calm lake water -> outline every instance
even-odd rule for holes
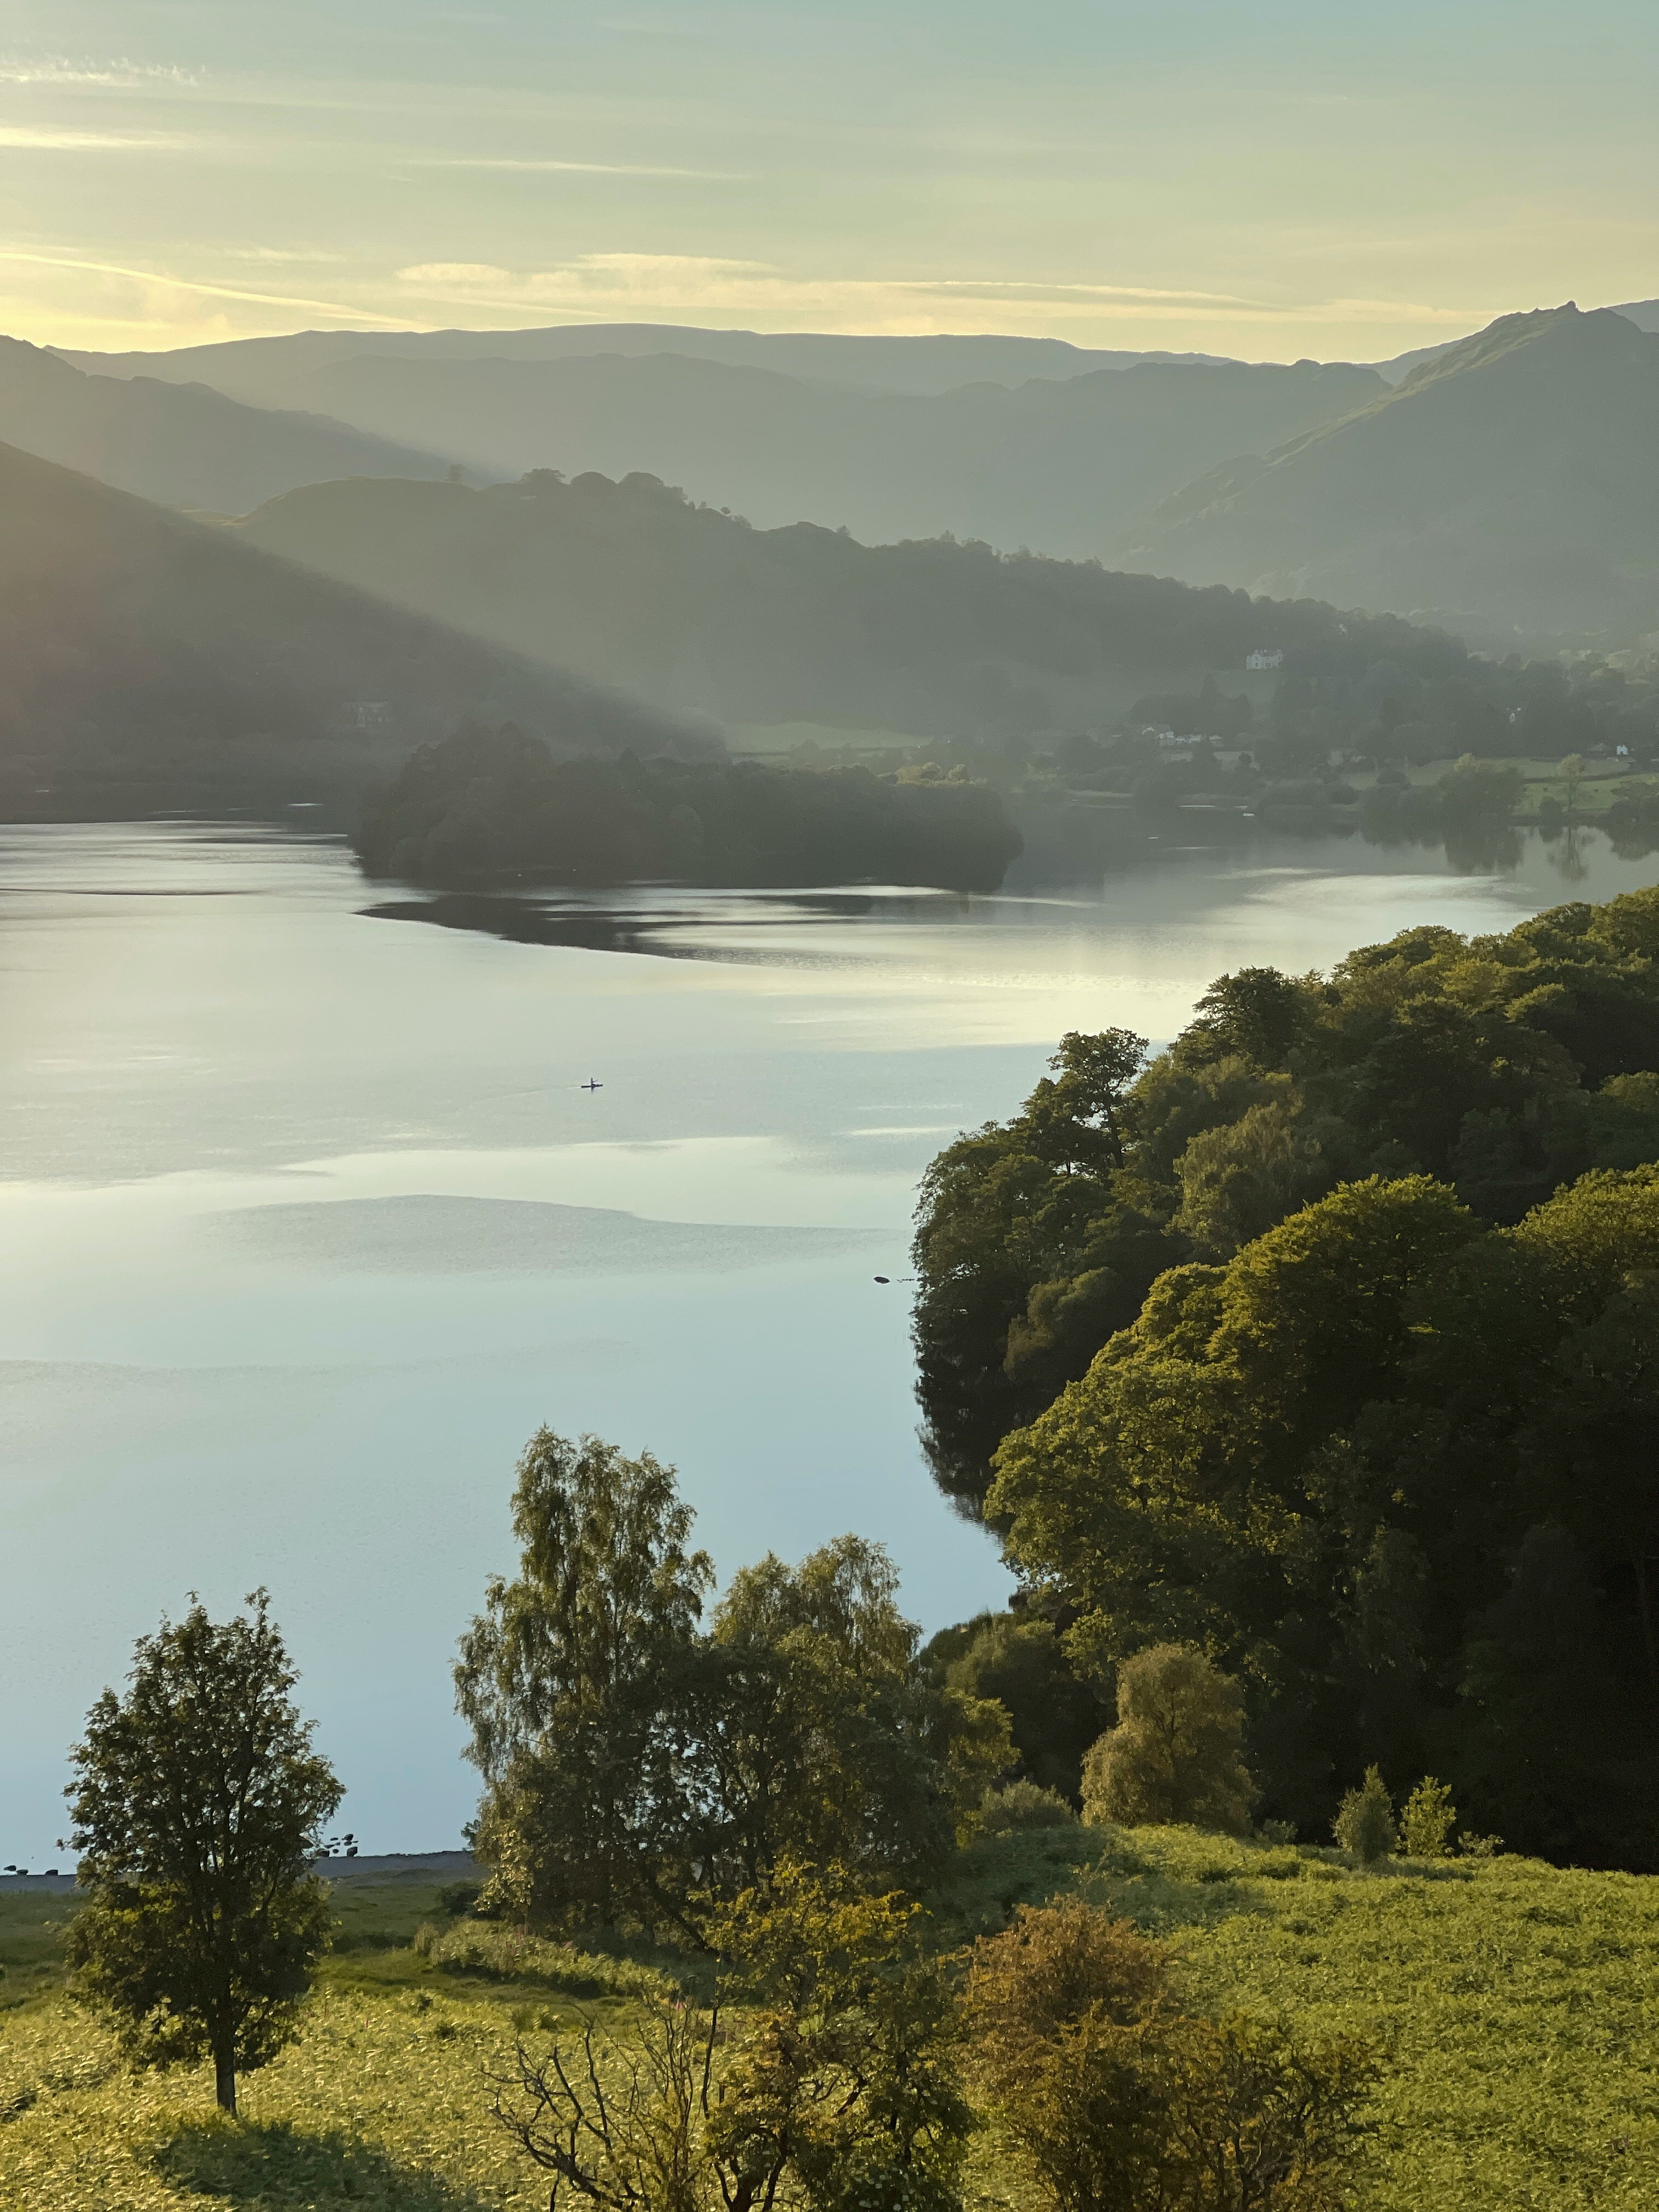
[[[368,890],[340,848],[214,827],[149,824],[0,830],[0,1048],[5,1116],[0,1225],[11,1261],[0,1296],[4,1545],[0,1545],[0,1853],[33,1867],[56,1863],[64,1749],[93,1696],[123,1672],[132,1638],[196,1590],[217,1610],[266,1584],[302,1672],[302,1696],[351,1792],[343,1817],[371,1850],[452,1846],[475,1796],[450,1706],[447,1663],[489,1573],[512,1565],[506,1510],[516,1453],[541,1421],[672,1460],[722,1573],[772,1547],[789,1556],[850,1528],[890,1547],[911,1612],[930,1629],[1003,1599],[1009,1586],[990,1545],[937,1500],[916,1451],[907,1325],[906,1248],[916,1177],[950,1135],[1018,1105],[1064,1029],[1122,1023],[1166,1040],[1214,974],[1249,961],[1304,970],[1418,921],[1491,930],[1567,896],[1597,897],[1659,879],[1659,860],[1621,865],[1591,836],[1572,884],[1534,841],[1510,877],[1459,878],[1436,857],[1335,842],[1259,847],[1246,859],[1178,854],[1087,893],[965,900],[942,894],[640,894],[561,902],[425,903]]]

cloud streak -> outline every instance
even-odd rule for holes
[[[1371,299],[1280,301],[1173,288],[970,276],[802,277],[763,262],[708,257],[611,252],[583,255],[555,268],[516,272],[495,263],[434,262],[409,264],[396,272],[400,283],[427,296],[477,308],[553,310],[580,318],[649,308],[714,314],[746,313],[773,316],[860,317],[873,325],[933,327],[945,310],[981,304],[987,309],[1050,307],[1097,320],[1189,321],[1196,314],[1224,313],[1230,320],[1283,325],[1341,320],[1376,325],[1410,319],[1466,328],[1497,311]]]
[[[607,163],[536,157],[447,156],[422,158],[415,165],[424,168],[574,174],[627,179],[652,179],[726,182],[754,181],[752,173],[637,164]]]
[[[301,310],[349,325],[370,324],[382,328],[403,330],[421,327],[406,319],[335,301],[279,295],[174,276],[161,270],[77,258],[49,255],[21,249],[0,246],[0,265],[10,264],[80,271],[122,278],[146,285],[177,290],[197,295]]]
[[[73,152],[103,151],[176,153],[190,150],[198,143],[185,137],[155,134],[108,133],[0,125],[0,149]]]

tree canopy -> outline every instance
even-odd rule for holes
[[[215,2063],[218,2104],[234,2114],[237,2073],[266,2064],[291,2038],[331,1925],[326,1893],[308,1863],[344,1792],[289,1696],[296,1678],[263,1590],[249,1597],[250,1614],[215,1624],[201,1605],[137,1643],[126,1696],[107,1688],[88,1714],[85,1737],[70,1754],[76,1778],[69,1790],[81,1882],[90,1896],[70,1925],[70,1948],[80,1993],[112,2018],[134,2062],[157,2069],[207,2056]]]
[[[1218,1267],[1277,1222],[1346,1181],[1428,1175],[1445,1183],[1480,1221],[1513,1224],[1563,1183],[1595,1169],[1629,1169],[1659,1156],[1659,890],[1542,912],[1505,934],[1469,938],[1430,925],[1353,952],[1327,977],[1249,968],[1217,980],[1182,1035],[1159,1054],[1121,1029],[1070,1036],[1019,1115],[960,1137],[935,1159],[921,1186],[915,1253],[920,1281],[914,1325],[927,1442],[937,1480],[953,1498],[981,1501],[1001,1437],[1038,1414],[1115,1333],[1134,1324],[1154,1281],[1173,1266]]]
[[[542,740],[507,727],[469,727],[414,753],[357,834],[356,850],[370,873],[459,887],[514,878],[550,884],[605,884],[659,877],[703,884],[784,884],[872,880],[985,891],[996,889],[1022,842],[996,793],[963,778],[910,782],[857,767],[820,770],[655,757],[558,760]]]
[[[490,1896],[520,1918],[550,1926],[593,1921],[665,1928],[702,1942],[717,1908],[785,1861],[843,1864],[861,1878],[915,1882],[942,1862],[991,1782],[1014,1763],[1007,1720],[1000,1705],[939,1682],[918,1662],[919,1631],[898,1609],[895,1571],[882,1547],[849,1535],[791,1566],[771,1555],[734,1576],[706,1632],[700,1624],[713,1573],[706,1554],[688,1549],[693,1516],[678,1497],[672,1470],[588,1437],[574,1443],[540,1431],[520,1460],[513,1519],[523,1554],[518,1577],[492,1580],[456,1666],[458,1706],[473,1730],[470,1755],[485,1779],[476,1845],[492,1872]]]
[[[1183,1265],[1158,1279],[1139,1314],[1036,1420],[1006,1439],[988,1504],[1023,1576],[1076,1616],[1066,1644],[1079,1671],[1102,1681],[1150,1643],[1198,1644],[1241,1674],[1249,1693],[1251,1756],[1272,1811],[1310,1827],[1328,1815],[1337,1781],[1375,1759],[1399,1777],[1438,1765],[1483,1826],[1498,1826],[1512,1844],[1603,1863],[1656,1864],[1653,1738],[1659,1686],[1650,1578],[1659,1545],[1659,1499],[1647,1448],[1659,1376],[1659,1165],[1586,1176],[1510,1226],[1486,1227],[1451,1188],[1423,1175],[1345,1184],[1244,1246],[1224,1265]]]

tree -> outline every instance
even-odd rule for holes
[[[688,1549],[693,1516],[677,1494],[674,1474],[647,1453],[634,1460],[592,1436],[573,1443],[544,1427],[529,1442],[518,1466],[512,1525],[522,1549],[519,1576],[489,1581],[484,1610],[464,1636],[454,1674],[458,1708],[473,1732],[468,1754],[485,1780],[477,1840],[497,1896],[521,1917],[550,1922],[629,1911],[648,1921],[678,1921],[695,1871],[685,1862],[686,1814],[678,1765],[674,1708],[694,1652],[696,1625],[714,1572],[707,1553]]]
[[[1124,1032],[1105,1030],[1066,1038],[1054,1071],[1010,1120],[963,1135],[938,1157],[924,1179],[917,1211],[914,1333],[927,1449],[937,1481],[967,1509],[981,1508],[998,1444],[1038,1417],[1135,1318],[1160,1273],[1194,1259],[1223,1261],[1339,1181],[1398,1180],[1417,1172],[1446,1182],[1487,1223],[1513,1224],[1587,1169],[1628,1169],[1653,1156],[1653,1085],[1659,1066],[1659,890],[1592,907],[1572,903],[1533,917],[1501,938],[1473,939],[1429,924],[1353,952],[1324,979],[1249,969],[1218,979],[1175,1042],[1137,1067]],[[1506,805],[1503,780],[1482,765],[1438,786],[1443,809],[1479,823]]]
[[[1333,1833],[1339,1845],[1361,1865],[1369,1867],[1380,1863],[1395,1850],[1398,1840],[1393,1803],[1378,1768],[1374,1765],[1367,1769],[1361,1788],[1346,1791],[1333,1824]]]
[[[923,1656],[924,1664],[952,1689],[970,1698],[994,1700],[1006,1711],[1023,1777],[1075,1801],[1079,1792],[1082,1759],[1101,1732],[1108,1714],[1093,1688],[1075,1675],[1054,1623],[1040,1616],[1006,1611],[986,1614],[934,1636]]]
[[[293,2036],[331,1927],[327,1890],[308,1868],[344,1792],[289,1694],[297,1679],[263,1589],[247,1599],[250,1613],[215,1624],[200,1604],[137,1642],[125,1697],[107,1688],[88,1714],[85,1737],[70,1754],[76,1778],[69,1790],[80,1881],[90,1896],[71,1924],[69,1948],[79,1993],[112,2017],[134,2063],[155,2068],[211,2057],[219,2106],[235,2114],[237,2075],[265,2065]]]
[[[1085,1819],[1094,1823],[1185,1823],[1243,1833],[1257,1792],[1241,1756],[1245,1703],[1241,1691],[1198,1650],[1169,1643],[1142,1650],[1118,1668],[1118,1723],[1091,1749],[1083,1770]]]
[[[863,1872],[914,1881],[933,1872],[977,1806],[986,1786],[1013,1762],[1006,1716],[994,1700],[932,1680],[915,1663],[920,1632],[897,1607],[897,1575],[883,1547],[848,1534],[814,1552],[793,1569],[773,1555],[735,1574],[714,1619],[690,1755],[703,1763],[708,1822],[700,1853],[716,1887],[752,1887],[781,1859],[817,1864],[842,1862]]]
[[[791,1566],[772,1555],[735,1574],[706,1634],[698,1625],[712,1571],[706,1554],[688,1549],[693,1516],[678,1497],[672,1470],[587,1437],[574,1445],[541,1431],[520,1461],[514,1516],[524,1556],[515,1581],[493,1580],[456,1668],[458,1703],[474,1729],[471,1755],[486,1778],[477,1847],[492,1869],[491,1899],[538,1925],[627,1919],[704,1942],[714,1907],[765,1878],[781,1858],[844,1862],[866,1876],[916,1881],[932,1872],[972,1821],[987,1785],[1013,1762],[1002,1708],[929,1679],[915,1663],[919,1632],[897,1607],[896,1571],[882,1547],[846,1535]]]

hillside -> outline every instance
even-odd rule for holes
[[[1095,370],[1126,368],[1143,362],[1213,362],[1218,356],[1082,348],[1061,339],[993,334],[902,336],[757,331],[653,324],[577,324],[513,331],[305,331],[285,336],[229,341],[157,353],[101,354],[58,349],[64,359],[106,374],[199,381],[253,404],[272,407],[296,404],[313,373],[346,360],[367,356],[434,361],[495,359],[544,361],[603,355],[630,356],[666,353],[738,367],[768,368],[815,382],[893,392],[940,393],[977,380],[1013,385],[1035,378],[1063,379]]]
[[[84,374],[55,354],[14,339],[0,337],[0,441],[146,498],[176,507],[239,514],[292,487],[345,476],[442,477],[450,467],[446,459],[319,416],[244,404],[203,385]]]
[[[942,1942],[1000,1925],[1012,1905],[1079,1891],[1177,1946],[1191,1997],[1203,2006],[1288,2016],[1306,2033],[1361,2033],[1386,2053],[1363,2203],[1373,2212],[1507,2212],[1549,2206],[1644,2212],[1659,2186],[1650,1996],[1659,1958],[1659,1884],[1635,1876],[1565,1871],[1515,1857],[1392,1863],[1377,1874],[1351,1871],[1333,1851],[1244,1844],[1188,1829],[1106,1830],[1070,1827],[981,1840],[961,1856],[934,1905]],[[337,1887],[340,1938],[298,2045],[246,2084],[245,2124],[228,2130],[210,2118],[211,2081],[191,2068],[138,2078],[124,2070],[107,2033],[60,1995],[64,1899],[21,1895],[0,1901],[0,2097],[6,2168],[37,2212],[82,2212],[89,2202],[179,2212],[204,2203],[457,2212],[544,2206],[547,2189],[488,2120],[488,2075],[510,2059],[514,2033],[526,2029],[538,2045],[591,2007],[540,1975],[455,1970],[411,1944],[421,1920],[445,1912],[436,1885],[412,1878]],[[969,2212],[1031,2212],[1040,2200],[995,2133],[977,2137],[967,2179]]]
[[[416,744],[471,714],[517,721],[567,750],[708,744],[678,725],[514,655],[292,567],[258,548],[9,447],[0,447],[0,811],[9,816],[114,815],[182,805],[350,799],[367,781],[397,766]]]
[[[1350,367],[1140,364],[1020,384],[974,383],[942,393],[896,393],[817,383],[775,368],[658,352],[523,358],[328,349],[282,397],[380,436],[451,456],[483,475],[514,477],[538,466],[619,476],[645,471],[768,527],[808,518],[876,542],[945,532],[1061,555],[1107,557],[1170,495],[1202,471],[1241,453],[1262,453],[1370,403],[1387,389],[1373,370]]]
[[[1333,657],[1356,676],[1384,659],[1429,676],[1463,664],[1461,647],[1396,623],[1346,623],[1328,606],[1259,605],[1241,594],[1109,573],[1093,565],[996,555],[985,546],[929,541],[872,547],[807,523],[766,532],[687,501],[652,477],[584,476],[568,485],[546,472],[478,492],[459,485],[360,482],[314,487],[270,503],[237,527],[241,539],[505,645],[671,703],[739,722],[859,718],[924,732],[1024,731],[1114,716],[1158,682],[1242,666],[1256,646]]]
[[[1237,460],[1198,480],[1170,502],[1134,550],[1136,562],[1196,583],[1223,581],[1270,593],[1309,593],[1441,623],[1493,650],[1576,644],[1636,645],[1659,628],[1659,338],[1610,309],[1583,314],[1571,306],[1506,319],[1413,369],[1395,392],[1348,419],[1287,444],[1267,458]]]

